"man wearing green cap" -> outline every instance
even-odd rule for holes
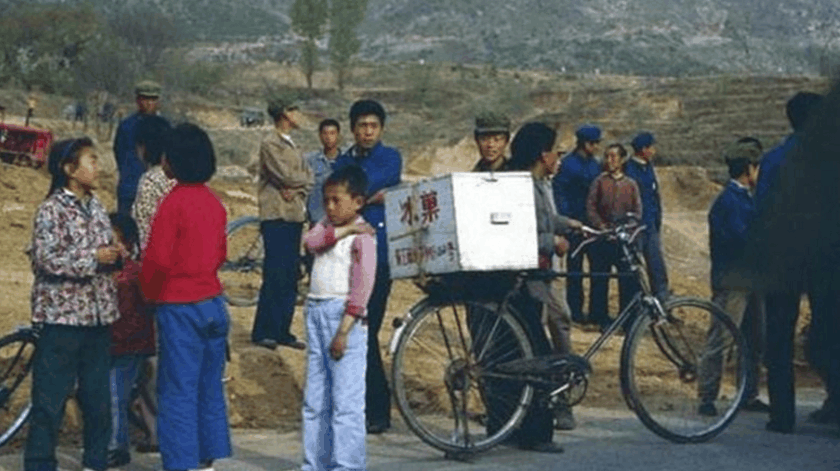
[[[119,175],[117,187],[117,200],[118,212],[129,215],[135,198],[140,177],[145,172],[145,165],[137,153],[136,136],[136,129],[140,120],[145,116],[157,115],[159,100],[161,93],[161,86],[157,83],[149,80],[145,80],[138,83],[135,88],[136,103],[138,111],[125,119],[119,125],[114,142],[114,153]]]
[[[510,121],[505,115],[489,112],[485,112],[478,115],[475,120],[474,137],[479,150],[480,159],[472,170],[478,172],[499,171],[504,170],[508,159],[506,158],[505,153],[510,137]]]
[[[311,169],[304,160],[301,150],[290,137],[291,131],[299,128],[304,117],[292,98],[285,97],[273,100],[266,110],[275,123],[275,131],[265,138],[260,145],[258,164],[258,196],[261,227],[265,251],[263,270],[263,280],[251,337],[254,344],[273,350],[279,345],[302,349],[307,347],[290,332],[297,294],[297,286],[302,229],[306,216],[306,198],[314,183]]]

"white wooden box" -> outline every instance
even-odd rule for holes
[[[440,274],[464,271],[519,270],[538,268],[538,252],[535,205],[532,178],[528,172],[507,172],[503,173],[454,173],[412,183],[405,183],[388,191],[385,197],[385,215],[388,238],[388,255],[392,279],[414,277],[421,273]]]

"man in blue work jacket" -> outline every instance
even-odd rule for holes
[[[384,190],[399,184],[401,180],[402,157],[397,149],[383,145],[381,139],[387,114],[381,104],[372,100],[359,100],[352,105],[350,111],[350,121],[355,143],[348,151],[339,156],[334,163],[334,171],[350,165],[358,165],[366,172],[369,181],[367,193],[368,199],[362,213],[365,220],[376,229],[377,243],[377,266],[374,287],[368,306],[368,340],[366,386],[366,409],[367,431],[372,434],[382,433],[390,428],[390,412],[391,408],[390,393],[381,358],[378,336],[384,317],[391,286],[384,212]]]
[[[601,174],[601,166],[595,156],[600,146],[601,129],[592,125],[582,125],[575,133],[577,142],[574,150],[562,158],[558,173],[553,179],[552,184],[555,202],[559,214],[583,222],[587,222],[586,202],[591,184]],[[588,322],[583,313],[583,293],[582,280],[583,258],[590,255],[584,250],[575,258],[570,257],[584,238],[579,235],[569,236],[570,247],[567,253],[567,269],[570,275],[567,279],[567,300],[574,321],[580,323]],[[590,299],[592,294],[590,289]]]

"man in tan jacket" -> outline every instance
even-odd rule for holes
[[[288,99],[279,99],[271,102],[268,107],[268,113],[274,120],[276,130],[263,140],[260,146],[258,164],[258,194],[261,229],[265,250],[262,285],[251,337],[253,343],[274,350],[279,344],[302,350],[306,345],[291,334],[290,327],[295,308],[302,227],[306,216],[305,206],[307,195],[313,184],[313,177],[300,149],[291,138],[290,132],[299,127],[303,116],[293,101]]]

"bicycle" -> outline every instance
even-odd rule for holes
[[[255,216],[244,216],[229,223],[226,229],[227,237],[227,259],[219,270],[219,276],[224,288],[224,295],[229,304],[234,306],[247,307],[256,305],[262,281],[263,260],[265,255],[262,236],[260,230],[260,219]]]
[[[435,277],[419,285],[428,295],[411,308],[404,318],[394,322],[397,327],[391,341],[393,385],[397,406],[410,429],[424,442],[450,456],[466,456],[485,451],[504,441],[522,421],[532,401],[542,401],[551,409],[561,404],[576,405],[584,399],[591,370],[590,359],[632,317],[636,316],[625,337],[620,358],[620,385],[625,401],[646,427],[661,437],[677,443],[705,442],[723,431],[735,417],[745,391],[746,351],[739,330],[719,307],[704,298],[673,297],[663,303],[653,295],[643,272],[643,263],[636,239],[645,227],[628,222],[603,232],[585,228],[591,237],[578,247],[574,257],[587,245],[598,240],[610,240],[620,245],[622,257],[642,289],[582,356],[553,354],[538,356],[511,300],[522,288],[524,281],[545,275],[529,272],[517,274],[513,288],[490,299],[480,299],[457,283],[457,278]],[[700,363],[713,322],[722,326],[723,348],[713,353],[724,354],[724,368],[715,405],[720,414],[712,418],[698,414],[698,387]],[[551,272],[549,276],[568,275]]]

